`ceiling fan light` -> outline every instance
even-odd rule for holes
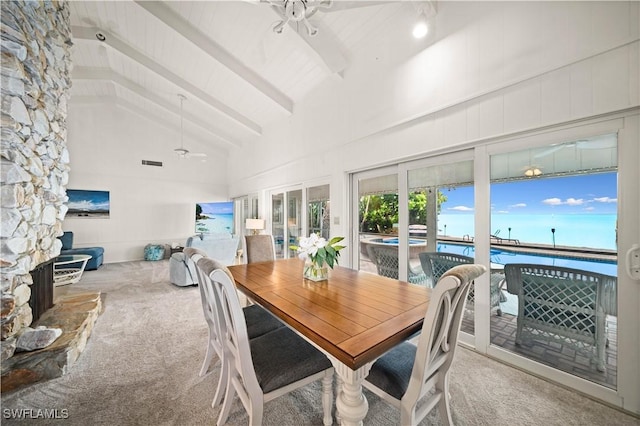
[[[530,167],[532,168],[528,168],[524,173],[525,176],[528,177],[533,177],[540,176],[542,173],[540,169],[536,167]]]
[[[314,36],[317,35],[318,31],[318,29],[310,24],[306,19],[304,22],[304,23],[306,27],[308,35],[310,36]]]
[[[280,21],[274,25],[273,30],[276,34],[282,34],[286,23],[285,21]]]

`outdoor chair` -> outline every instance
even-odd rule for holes
[[[367,251],[369,259],[373,262],[376,267],[378,275],[396,279],[399,279],[399,272],[398,247],[380,247],[371,245],[367,245]],[[409,270],[408,282],[415,284],[425,284],[427,276],[419,268],[412,268],[410,265]]]
[[[215,312],[216,308],[214,296],[211,292],[210,280],[207,274],[203,273],[199,262],[203,259],[209,260],[214,266],[230,274],[227,268],[216,261],[207,258],[203,251],[191,248],[185,248],[184,252],[196,266],[202,306],[209,333],[206,354],[199,375],[204,376],[208,372],[215,354],[222,361],[222,345]],[[285,327],[282,322],[258,305],[251,305],[243,309],[248,332],[249,338],[258,337],[278,328]],[[226,383],[227,370],[223,365],[214,398],[211,406],[217,406],[222,400]]]
[[[334,371],[331,363],[325,355],[288,327],[279,328],[257,338],[249,339],[248,332],[243,313],[233,280],[228,273],[221,269],[211,260],[203,259],[197,264],[210,279],[207,283],[209,290],[214,293],[220,309],[216,310],[217,321],[219,325],[224,365],[228,370],[225,396],[223,406],[216,424],[221,425],[225,423],[230,413],[236,393],[249,416],[249,425],[262,425],[264,403],[321,379],[322,383],[323,424],[332,425],[332,414],[333,397],[331,389]]]
[[[368,389],[400,410],[400,425],[414,425],[420,423],[429,412],[437,406],[442,420],[445,424],[452,424],[449,400],[449,374],[457,346],[457,341],[463,312],[471,282],[487,270],[483,265],[457,265],[442,276],[433,290],[417,346],[410,342],[403,342],[380,357],[373,365],[363,384]]]
[[[245,236],[245,251],[247,262],[248,263],[262,262],[275,260],[275,250],[274,239],[272,235],[264,234],[258,235],[249,235]]]
[[[581,351],[585,351],[596,364],[598,371],[605,371],[605,348],[608,344],[606,334],[606,315],[617,315],[617,281],[615,277],[576,269],[534,264],[506,264],[505,269],[508,292],[518,296],[518,308],[516,344],[520,344],[527,338],[548,340],[557,338]]]
[[[423,270],[427,278],[427,285],[432,287],[446,271],[455,266],[463,264],[474,264],[474,258],[467,256],[443,252],[421,252],[419,256]],[[490,301],[491,311],[495,310],[498,316],[502,315],[500,303],[505,302],[506,298],[502,291],[502,286],[504,282],[504,276],[502,272],[498,271],[490,273]],[[473,282],[469,291],[468,304],[474,304],[475,300],[475,286]]]

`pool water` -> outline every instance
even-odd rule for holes
[[[617,262],[589,259],[584,259],[572,257],[552,256],[547,256],[540,254],[512,252],[507,250],[500,250],[493,248],[490,251],[490,259],[492,263],[502,264],[517,263],[523,263],[547,265],[564,267],[584,270],[613,276],[617,276]],[[453,253],[471,257],[475,257],[474,247],[466,245],[447,243],[438,243],[437,251]]]
[[[383,238],[380,242],[384,244],[394,245],[398,245],[399,240],[397,239],[399,238]],[[424,240],[414,239],[410,239],[409,242],[410,245],[426,245],[426,243]],[[375,241],[377,240],[373,240],[371,241]]]

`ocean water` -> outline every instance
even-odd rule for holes
[[[233,214],[216,214],[207,219],[196,220],[195,229],[196,233],[233,233],[234,228],[234,219]]]
[[[525,214],[493,214],[491,218],[491,233],[501,238],[508,238],[517,239],[521,242],[544,244],[563,246],[596,248],[616,250],[616,229],[617,215],[587,214],[555,215]],[[443,235],[461,237],[474,235],[474,216],[470,214],[440,214],[438,221],[439,235]]]

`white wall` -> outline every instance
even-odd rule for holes
[[[332,226],[332,234],[347,235],[346,200],[348,172],[427,154],[434,151],[503,135],[550,126],[639,105],[640,5],[636,2],[537,2],[439,2],[429,46],[412,56],[407,56],[408,48],[401,49],[399,43],[412,43],[407,29],[405,39],[400,40],[399,34],[379,34],[379,40],[372,40],[371,46],[387,46],[386,54],[364,49],[357,52],[343,80],[331,79],[296,106],[295,114],[287,120],[267,127],[260,145],[230,153],[230,163],[247,166],[229,168],[230,194],[234,196],[255,192],[265,188],[297,183],[330,174],[332,178],[332,213],[341,216],[340,226]],[[397,37],[395,44],[388,41]]]
[[[184,243],[194,232],[196,202],[228,201],[226,152],[210,150],[206,163],[197,159],[181,160],[172,151],[180,145],[180,132],[166,128],[112,104],[92,105],[74,104],[72,98],[69,106],[68,125],[68,147],[71,159],[68,189],[105,190],[110,192],[110,219],[65,218],[62,229],[74,232],[74,246],[101,246],[105,248],[105,263],[143,259],[143,247],[149,243]],[[205,147],[185,136],[184,145],[201,153]],[[163,167],[141,166],[142,159],[164,162]],[[116,148],[124,146],[114,142],[125,140],[126,151]]]

